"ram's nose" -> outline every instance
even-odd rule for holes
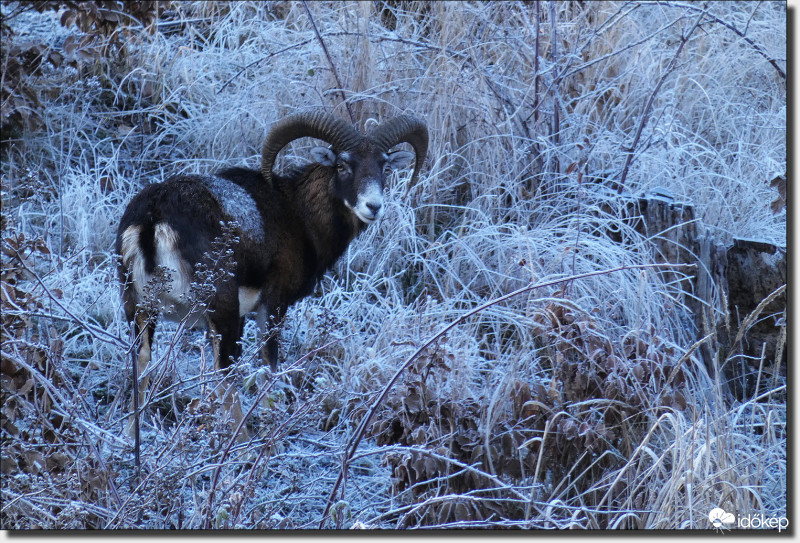
[[[367,201],[365,202],[361,202],[354,210],[356,214],[363,222],[368,224],[374,222],[379,216],[382,207],[382,202],[378,201]]]
[[[381,185],[377,182],[367,184],[363,190],[359,192],[356,204],[352,209],[360,220],[368,224],[375,221],[378,217],[383,207],[384,199]]]
[[[373,218],[377,218],[382,208],[382,202],[368,202],[367,201],[366,206],[372,214]]]

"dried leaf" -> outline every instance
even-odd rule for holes
[[[46,457],[46,466],[49,471],[56,472],[63,471],[66,466],[68,461],[70,461],[70,457],[65,454],[61,452],[56,451]]]
[[[5,455],[9,453],[7,451],[0,459],[0,473],[5,475],[17,472],[19,469],[16,459]]]
[[[67,27],[71,26],[77,19],[77,13],[73,10],[67,10],[62,14],[60,22],[62,26]]]
[[[37,475],[46,465],[44,457],[40,451],[25,451],[22,455],[26,465],[26,471]]]
[[[412,414],[415,414],[420,412],[422,408],[422,400],[419,394],[415,392],[411,392],[403,398],[403,403],[405,406],[407,411]]]
[[[65,38],[63,45],[65,52],[69,55],[73,54],[73,53],[78,47],[78,43],[77,43],[75,35],[70,35]]]
[[[64,56],[60,52],[56,51],[51,51],[48,56],[48,60],[52,66],[58,68],[62,64],[64,60]]]
[[[778,197],[771,203],[770,208],[774,213],[778,213],[786,208],[787,192],[787,179],[785,175],[778,175],[770,183],[770,187],[775,188],[778,192]]]
[[[24,385],[17,390],[17,393],[23,396],[27,395],[30,390],[32,389],[34,382],[32,378],[31,378],[26,381]]]
[[[686,408],[687,404],[686,400],[683,394],[679,391],[675,391],[673,394],[673,403],[676,408],[680,410],[684,410]]]
[[[568,420],[563,424],[562,428],[562,432],[568,440],[574,439],[578,434],[578,428],[576,423],[572,420]]]

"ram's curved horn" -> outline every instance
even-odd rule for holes
[[[330,143],[336,152],[355,147],[363,137],[351,126],[343,120],[323,111],[303,112],[291,115],[275,123],[268,134],[262,148],[261,172],[265,180],[270,184],[272,179],[272,170],[277,156],[281,149],[293,140],[305,137],[313,137]]]
[[[428,130],[426,124],[418,118],[408,115],[401,115],[387,121],[374,129],[369,135],[383,152],[387,152],[392,147],[403,142],[409,143],[414,149],[416,156],[414,171],[409,186],[413,186],[416,182],[418,175],[427,155],[428,137]]]

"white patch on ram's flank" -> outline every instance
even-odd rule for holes
[[[144,257],[140,248],[139,238],[141,230],[139,226],[130,226],[122,233],[121,253],[123,264],[128,271],[131,280],[139,298],[144,297],[143,288],[149,279],[144,267]]]
[[[264,228],[262,218],[252,197],[244,188],[229,180],[214,176],[203,178],[206,184],[222,207],[228,217],[238,222],[242,233],[254,241],[264,243]]]
[[[156,250],[155,259],[156,266],[161,266],[167,269],[170,275],[171,283],[167,296],[172,301],[185,303],[188,299],[192,277],[190,264],[181,257],[179,249],[179,241],[177,232],[166,223],[157,223],[155,227],[155,246]]]
[[[358,193],[356,205],[350,208],[363,222],[368,224],[374,222],[378,217],[383,206],[383,193],[379,181],[375,179],[368,179],[364,181],[365,189]],[[372,211],[370,205],[378,208],[376,213]]]
[[[189,313],[187,305],[192,277],[191,265],[181,257],[178,246],[179,242],[177,232],[165,223],[158,223],[154,227],[155,265],[166,269],[170,280],[167,291],[160,296],[160,302],[165,318],[172,320],[181,320]],[[144,301],[146,287],[153,277],[146,270],[140,240],[141,226],[130,226],[122,234],[121,250],[123,263],[127,268],[139,301]],[[190,327],[203,326],[204,322],[198,316],[187,323]]]
[[[259,302],[261,293],[260,289],[245,287],[241,287],[238,289],[239,309],[240,316],[243,316],[249,313],[255,309]]]

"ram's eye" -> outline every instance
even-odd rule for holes
[[[346,171],[346,167],[345,164],[340,162],[340,163],[337,164],[337,170],[338,172],[342,172]]]
[[[385,176],[389,176],[392,172],[392,167],[387,164],[383,166],[383,172]]]

